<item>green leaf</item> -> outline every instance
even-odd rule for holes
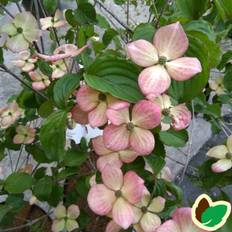
[[[172,129],[171,130],[165,131],[161,131],[159,134],[160,140],[166,145],[176,147],[181,147],[185,146],[185,145],[188,140],[188,134],[186,130],[176,131]]]
[[[220,64],[218,65],[218,69],[221,70],[225,67],[228,62],[232,59],[232,50],[231,50],[227,51],[227,52],[223,54]]]
[[[13,173],[9,176],[8,176],[4,184],[4,188],[7,192],[15,194],[23,193],[26,190],[31,188],[33,179],[32,179],[31,175],[30,175],[26,173]]]
[[[73,167],[82,165],[86,160],[88,158],[86,153],[79,151],[78,151],[75,149],[71,149],[69,150],[68,150],[64,159],[64,162],[65,166]]]
[[[67,113],[63,111],[58,111],[53,113],[46,119],[45,119],[41,127],[40,132],[40,139],[42,147],[45,152],[47,158],[54,161],[59,161],[63,160],[65,153],[64,147],[65,147],[66,122],[67,117]]]
[[[84,77],[88,85],[95,89],[105,93],[109,93],[115,97],[124,100],[135,103],[139,100],[143,99],[143,96],[139,89],[138,84],[138,78],[139,72],[138,67],[126,60],[118,57],[108,56],[103,56],[96,59],[89,67]]]
[[[75,12],[75,18],[79,24],[88,24],[95,23],[96,21],[96,12],[94,6],[89,3],[82,3],[78,5],[78,9]]]
[[[151,155],[144,157],[144,158],[148,164],[149,164],[153,171],[154,175],[160,174],[159,173],[165,165],[165,161],[163,157],[158,156],[152,153]]]
[[[176,3],[177,7],[181,13],[181,15],[189,19],[197,19],[202,16],[205,11],[206,11],[208,3],[208,0],[177,0]]]
[[[73,27],[76,27],[78,23],[74,15],[74,14],[73,10],[69,9],[68,8],[65,12],[65,18],[69,24]]]
[[[110,25],[106,18],[103,16],[98,14],[97,17],[97,22],[98,26],[102,28],[109,29],[110,27]]]
[[[57,7],[58,3],[58,1],[56,0],[43,0],[43,5],[48,12],[52,14],[53,13],[54,13]]]
[[[106,47],[110,44],[114,37],[118,35],[118,32],[115,30],[111,28],[107,30],[106,30],[104,34],[102,39],[104,44]]]
[[[33,158],[36,162],[41,163],[50,163],[51,161],[46,157],[45,153],[42,149],[38,144],[29,144],[31,145],[26,145],[26,151],[33,156]]]
[[[232,224],[232,216],[230,216],[227,221],[225,225],[221,228],[216,231],[218,232],[231,232]]]
[[[77,87],[79,87],[81,76],[77,74],[67,74],[56,82],[53,89],[54,96],[54,100],[57,106],[62,109],[62,108],[66,108],[67,104],[67,102],[69,98]]]
[[[232,65],[230,65],[226,70],[226,72],[224,78],[224,85],[227,90],[232,91]]]
[[[219,14],[224,21],[232,19],[232,0],[215,0],[214,2],[215,4]]]
[[[2,143],[0,143],[0,162],[5,156],[5,145]]]
[[[53,111],[53,102],[51,100],[47,100],[49,101],[46,101],[40,106],[38,110],[38,114],[43,118],[45,118],[49,116]]]
[[[226,205],[215,205],[217,206],[213,206],[206,209],[201,216],[201,223],[208,227],[213,227],[219,224],[223,219],[227,212],[228,208]]]
[[[50,199],[49,198],[52,192],[52,184],[53,186],[52,178],[48,176],[46,176],[42,178],[38,180],[38,181],[35,185],[33,189],[33,193],[38,199],[42,201],[46,201]]]
[[[134,33],[132,39],[135,40],[144,39],[148,41],[152,42],[155,31],[154,25],[149,23],[142,23],[140,24],[135,28]]]

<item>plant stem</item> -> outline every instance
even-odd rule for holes
[[[30,85],[25,82],[15,74],[8,69],[5,65],[0,65],[0,69],[1,68],[4,70],[0,70],[1,71],[5,72],[9,74],[21,83],[28,88],[42,97],[47,100],[48,100],[48,97],[42,93],[37,90],[33,89]]]
[[[6,8],[1,4],[0,3],[0,8],[4,9],[2,10],[5,11],[11,18],[15,18],[14,17],[7,9],[8,8]]]

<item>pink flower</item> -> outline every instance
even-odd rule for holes
[[[74,45],[72,44],[65,44],[55,49],[55,50],[53,55],[46,55],[38,53],[37,52],[37,56],[46,61],[55,62],[61,60],[63,60],[69,58],[75,57],[81,54],[84,50],[88,48],[88,45],[86,45],[79,49]]]
[[[33,82],[32,83],[32,88],[36,90],[42,90],[47,88],[50,84],[51,83],[48,76],[44,75],[39,69],[37,69],[34,71],[29,72],[29,75]]]
[[[82,111],[88,112],[88,116],[89,124],[93,127],[98,127],[102,126],[107,123],[108,120],[106,115],[106,111],[109,106],[115,102],[122,102],[108,94],[105,94],[93,89],[88,86],[82,86],[78,91],[76,95],[76,100]]]
[[[18,67],[24,72],[29,72],[33,70],[35,66],[34,64],[37,60],[37,58],[31,58],[31,55],[29,51],[26,50],[19,53],[19,58],[16,60],[12,61],[13,64]]]
[[[188,109],[185,104],[181,104],[174,106],[172,105],[171,100],[169,96],[165,94],[164,94],[155,98],[153,101],[159,105],[161,105],[160,106],[162,110],[162,121],[161,123],[162,131],[165,131],[171,128],[169,127],[172,126],[176,131],[184,129],[188,127],[191,121],[192,115],[191,117],[191,113]],[[170,118],[170,122],[169,123],[165,122],[166,117],[168,117]]]
[[[108,164],[109,164],[118,168],[122,168],[120,167],[124,164],[122,163],[130,163],[134,161],[137,158],[138,154],[134,151],[130,149],[114,152],[106,148],[103,141],[103,136],[98,136],[92,140],[93,148],[96,153],[97,154],[101,157],[97,159],[97,166],[98,170],[103,171],[104,167]]]
[[[197,58],[186,57],[182,57],[186,51],[189,44],[188,39],[180,23],[178,22],[160,28],[155,34],[153,41],[153,44],[145,40],[138,40],[127,44],[126,49],[129,56],[136,64],[145,68],[141,73],[139,77],[139,85],[142,91],[146,96],[150,97],[154,97],[158,96],[163,93],[169,88],[171,81],[170,77],[178,81],[182,81],[186,80],[190,78],[196,74],[202,71],[201,64]]]
[[[143,195],[145,187],[144,182],[135,172],[131,171],[127,172],[123,177],[122,171],[118,168],[107,165],[102,172],[102,176],[103,184],[97,184],[91,187],[87,198],[88,204],[92,211],[99,215],[107,215],[111,213],[112,217],[116,224],[127,230],[134,220],[134,213],[132,204],[138,203],[141,199]]]
[[[13,141],[14,144],[30,144],[34,141],[36,130],[33,128],[28,127],[20,125],[21,126],[17,126],[16,131],[17,134],[14,136]]]
[[[88,113],[84,111],[83,112],[77,103],[72,109],[71,112],[72,117],[75,122],[80,124],[84,125],[88,124]]]
[[[66,25],[66,21],[62,19],[62,13],[58,8],[55,13],[55,16],[54,17],[50,17],[42,18],[40,19],[41,29],[43,30],[47,30],[47,29],[52,27],[57,28],[64,27]]]
[[[52,78],[53,80],[56,79],[63,77],[64,75],[68,73],[68,65],[66,61],[66,64],[64,60],[59,60],[55,62],[51,65],[49,66],[51,67],[53,71],[52,74]]]
[[[115,151],[119,151],[124,150],[129,148],[129,147],[139,154],[144,155],[151,153],[155,145],[155,140],[152,132],[148,129],[152,129],[159,125],[161,121],[161,111],[160,107],[156,104],[146,100],[140,100],[133,108],[131,114],[129,112],[130,104],[125,102],[126,103],[115,104],[111,105],[107,112],[107,117],[112,123],[105,128],[103,133],[104,143],[108,149]]]
[[[142,199],[141,202],[134,207],[135,217],[134,227],[136,231],[140,232],[155,232],[157,228],[161,225],[161,220],[159,216],[156,214],[162,212],[165,206],[165,199],[159,196],[155,198],[151,199],[150,193],[146,190],[145,189],[145,194]]]
[[[227,138],[227,142],[226,145],[218,145],[214,147],[213,147],[207,152],[207,156],[212,157],[218,159],[218,161],[212,165],[212,171],[216,173],[219,173],[224,172],[232,168],[232,135]]]
[[[203,232],[205,231],[199,228],[193,223],[191,215],[191,208],[178,208],[180,209],[176,209],[172,216],[172,219],[167,221],[159,227],[156,231],[157,232]]]
[[[18,104],[14,101],[6,107],[1,108],[0,111],[0,129],[5,129],[9,127],[16,122],[16,120],[22,116],[23,114],[23,110],[19,108]]]

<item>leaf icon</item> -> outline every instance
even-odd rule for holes
[[[203,213],[201,217],[201,220],[202,224],[208,227],[213,227],[221,223],[223,219],[226,215],[228,210],[229,210],[227,206],[228,205],[219,204],[221,205],[212,206],[207,208]]]
[[[210,205],[207,199],[206,198],[202,198],[198,204],[197,208],[196,209],[196,217],[199,222],[201,222],[201,218],[204,211],[209,207],[210,207]]]

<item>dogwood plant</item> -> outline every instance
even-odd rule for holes
[[[7,78],[1,76],[5,81],[12,77],[21,83],[21,89],[0,106],[0,197],[3,201],[0,206],[0,230],[9,231],[13,225],[18,226],[18,218],[23,219],[19,227],[23,230],[59,231],[138,232],[203,232],[191,219],[191,204],[194,200],[181,189],[180,180],[175,178],[177,163],[184,167],[182,175],[189,172],[187,163],[182,164],[177,157],[169,155],[170,147],[175,147],[177,152],[186,155],[186,161],[190,161],[195,133],[202,129],[193,128],[198,115],[211,123],[213,133],[218,133],[222,127],[227,139],[226,145],[219,145],[210,147],[198,170],[192,174],[198,185],[210,192],[211,188],[224,186],[230,183],[232,162],[231,129],[222,116],[221,105],[231,106],[231,52],[225,53],[221,58],[220,44],[231,36],[229,24],[232,14],[216,1],[202,1],[201,5],[193,1],[113,1],[127,8],[126,16],[116,15],[107,8],[104,1],[74,1],[70,9],[61,10],[56,0],[46,1],[33,0],[29,7],[25,1],[12,1],[4,0],[0,5],[1,12],[4,16],[0,25],[0,73],[7,74]],[[141,10],[139,3],[149,10],[149,19],[135,24],[136,19],[132,20],[131,7]],[[210,78],[210,69],[215,73],[220,73],[220,77]],[[189,206],[184,208],[183,194]],[[30,215],[22,215],[25,209],[30,211]],[[16,12],[11,13],[11,6],[15,6]],[[5,162],[10,165],[10,170],[5,168]],[[4,85],[3,89],[8,91],[8,85]],[[41,205],[46,205],[45,210],[40,209]],[[107,12],[107,18],[102,12]]]

